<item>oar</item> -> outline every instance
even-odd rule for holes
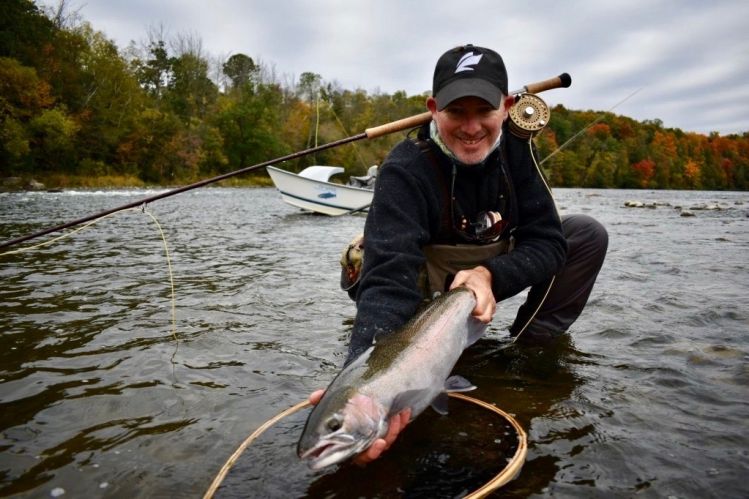
[[[210,184],[259,169],[273,164],[298,158],[307,155],[363,139],[374,139],[392,133],[420,126],[431,120],[431,112],[425,112],[420,114],[368,129],[356,135],[294,153],[203,180],[120,206],[71,221],[0,243],[0,249],[5,248],[48,234],[59,231],[117,212],[146,204]],[[536,93],[554,88],[567,87],[571,84],[571,78],[566,72],[556,77],[524,86],[521,90],[513,91],[512,95],[525,92]],[[354,210],[359,211],[367,208],[368,205]]]

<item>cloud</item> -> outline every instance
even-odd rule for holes
[[[292,0],[258,1],[222,0],[208,4],[201,0],[120,1],[114,0],[90,0],[79,8],[83,17],[123,48],[132,40],[145,40],[148,27],[163,26],[170,35],[190,33],[201,37],[204,50],[217,57],[241,52],[271,66],[286,82],[309,70],[346,88],[391,93],[402,89],[411,95],[430,90],[434,63],[441,53],[455,45],[467,43],[488,46],[502,53],[509,72],[511,89],[564,72],[572,74],[572,88],[547,92],[543,97],[552,105],[560,103],[571,109],[607,109],[637,89],[643,90],[613,111],[639,119],[661,119],[666,126],[692,131],[727,133],[749,131],[749,101],[746,97],[749,74],[749,41],[744,24],[749,17],[749,3],[744,0],[630,0],[526,1],[466,0],[457,3],[416,0],[380,0],[376,2],[351,0]]]

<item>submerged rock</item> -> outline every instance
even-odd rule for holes
[[[33,179],[32,179],[28,181],[24,187],[27,190],[36,191],[45,190],[46,188],[44,184]]]
[[[700,203],[702,204],[695,205],[689,208],[692,210],[703,211],[701,210],[710,211],[719,211],[723,209],[722,207],[717,204],[712,204]]]
[[[667,202],[659,202],[655,201],[646,203],[641,201],[632,200],[624,202],[624,207],[637,208],[647,208],[654,209],[660,206],[670,206],[671,204]]]

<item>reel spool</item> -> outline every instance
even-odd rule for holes
[[[538,134],[548,123],[550,118],[550,110],[548,106],[541,98],[534,94],[524,93],[519,96],[514,105],[510,108],[509,113],[510,120],[509,127],[510,131],[516,136],[523,139],[531,138]]]

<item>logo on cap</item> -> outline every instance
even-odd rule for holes
[[[461,57],[456,67],[455,73],[466,71],[474,71],[474,67],[468,67],[477,65],[482,58],[483,54],[479,54],[477,55],[472,52],[469,52]]]

